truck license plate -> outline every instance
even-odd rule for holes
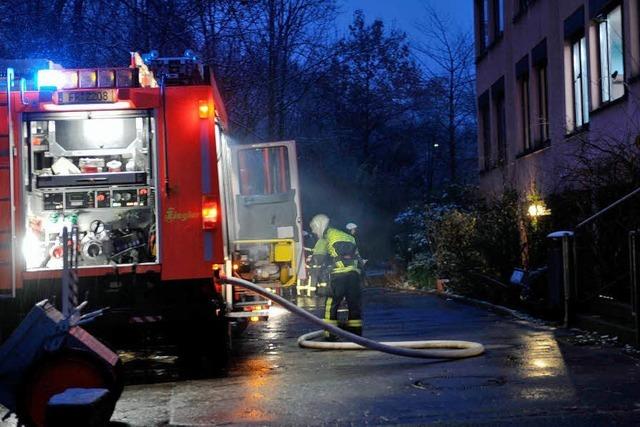
[[[102,89],[100,90],[67,91],[61,91],[56,93],[54,98],[57,104],[79,104],[102,103],[113,103],[117,101],[115,89]]]

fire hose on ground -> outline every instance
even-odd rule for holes
[[[239,286],[254,292],[278,304],[284,308],[316,325],[320,326],[323,330],[314,331],[303,335],[298,338],[298,346],[305,348],[327,350],[358,350],[369,349],[405,357],[422,358],[453,359],[467,358],[481,355],[485,350],[482,344],[468,341],[450,340],[403,341],[395,342],[378,342],[346,331],[326,322],[282,297],[272,293],[255,284],[239,278],[222,276],[221,282]],[[349,342],[322,342],[313,340],[324,335],[323,329],[344,339]]]

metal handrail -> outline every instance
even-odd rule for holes
[[[17,278],[16,269],[17,268],[16,261],[17,252],[16,249],[17,240],[16,231],[16,212],[14,164],[14,158],[17,154],[15,145],[13,120],[12,113],[12,97],[11,90],[13,81],[15,77],[13,68],[7,68],[6,73],[7,85],[6,89],[7,103],[8,137],[9,149],[10,200],[11,240],[11,266],[12,288],[12,298],[16,297]]]
[[[581,222],[574,227],[574,232],[586,225],[592,222],[610,210],[624,202],[639,193],[640,193],[640,186],[630,193],[617,200]]]
[[[26,79],[24,78],[20,78],[20,82],[19,86],[20,90],[20,99],[22,104],[25,105],[29,105],[29,103],[26,99],[25,97],[26,89]]]
[[[562,231],[550,234],[548,237],[557,239],[561,237],[562,241],[563,279],[564,291],[564,325],[568,328],[572,315],[572,300],[580,296],[580,290],[578,280],[576,276],[578,271],[578,255],[577,246],[574,239],[578,230],[591,223],[602,216],[609,211],[625,202],[639,193],[640,193],[640,187],[639,187],[577,224],[572,231]],[[640,344],[640,316],[636,315],[636,328],[637,344]],[[632,271],[631,276],[634,277]],[[572,270],[569,266],[572,265]]]

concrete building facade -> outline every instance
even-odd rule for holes
[[[640,0],[474,0],[477,80],[478,142],[481,191],[486,195],[497,194],[510,187],[518,190],[522,197],[543,199],[550,194],[560,192],[568,185],[567,178],[578,163],[577,156],[584,154],[585,146],[596,147],[589,155],[598,156],[598,146],[615,140],[621,144],[640,143]]]

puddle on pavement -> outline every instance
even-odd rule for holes
[[[155,383],[173,381],[180,379],[179,370],[177,364],[177,356],[166,351],[144,351],[122,350],[117,352],[122,362],[125,373],[126,384]]]
[[[413,382],[411,387],[427,391],[448,391],[457,390],[457,391],[481,388],[502,386],[508,383],[506,377],[500,376],[496,377],[492,376],[455,376],[444,375],[440,376],[427,377]]]

